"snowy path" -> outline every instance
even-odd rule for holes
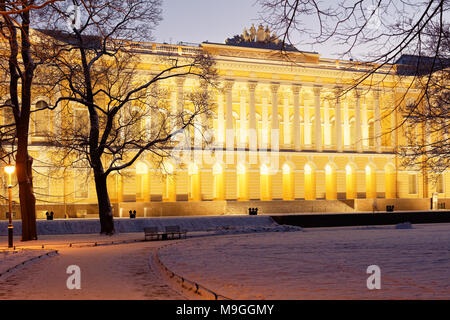
[[[148,258],[156,248],[160,246],[162,242],[141,242],[139,243],[113,245],[94,247],[68,248],[57,248],[59,255],[28,265],[0,282],[0,299],[127,299],[149,299],[153,300],[164,299],[186,299],[168,286],[148,265]],[[69,290],[66,286],[66,282],[69,275],[65,271],[69,265],[78,265],[81,270],[81,290]]]
[[[218,293],[234,299],[450,299],[450,224],[435,224],[433,225],[414,225],[412,229],[397,229],[393,226],[306,229],[300,232],[266,233],[212,237],[207,239],[190,239],[182,244],[177,244],[163,248],[159,252],[160,259],[169,269],[191,281],[195,281]],[[381,290],[368,290],[366,283],[369,276],[366,272],[369,265],[378,265],[381,270]]]

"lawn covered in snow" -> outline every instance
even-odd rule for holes
[[[188,279],[195,281],[221,294],[234,299],[450,299],[450,224],[426,224],[403,228],[388,226],[332,228],[309,229],[293,232],[270,232],[226,235],[186,240],[161,249],[159,253],[161,259],[168,268]],[[381,270],[381,290],[367,290],[366,280],[370,276],[366,271],[369,265],[378,265]]]

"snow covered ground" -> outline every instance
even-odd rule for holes
[[[257,233],[262,228],[248,229],[246,234],[239,234],[246,228],[223,230],[216,230],[223,236],[189,239],[161,249],[159,253],[160,259],[169,269],[218,293],[234,299],[450,299],[450,224],[432,224],[432,225],[356,227],[307,229],[296,232],[269,232]],[[366,283],[369,276],[366,272],[369,265],[378,265],[381,270],[381,290],[369,290]],[[296,231],[292,228],[285,231]]]
[[[0,274],[4,274],[7,270],[33,258],[34,258],[45,254],[53,250],[41,250],[21,249],[16,250],[0,250]]]

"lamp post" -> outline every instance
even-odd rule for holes
[[[9,203],[9,215],[8,236],[8,247],[11,248],[13,247],[13,234],[12,213],[12,174],[13,174],[15,170],[15,166],[8,164],[4,169],[5,171],[8,175],[8,183]]]

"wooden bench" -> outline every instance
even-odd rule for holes
[[[152,239],[155,237],[158,241],[161,236],[161,239],[164,239],[164,237],[167,237],[167,234],[163,232],[159,232],[157,227],[145,227],[144,230],[145,236],[145,240],[148,240],[148,238]]]
[[[187,232],[183,230],[181,230],[180,226],[176,225],[172,225],[174,226],[166,226],[165,228],[165,232],[167,235],[168,237],[170,234],[173,240],[176,237],[174,236],[178,236],[179,240],[183,234],[185,239],[186,238],[186,234]]]
[[[157,240],[161,239],[162,240],[166,240],[170,238],[175,239],[176,235],[180,240],[183,234],[185,239],[186,237],[186,231],[181,230],[180,226],[176,225],[173,226],[167,226],[165,227],[165,231],[163,232],[158,231],[158,227],[145,227],[144,230],[145,236],[145,240],[151,239],[151,240],[155,239]]]

